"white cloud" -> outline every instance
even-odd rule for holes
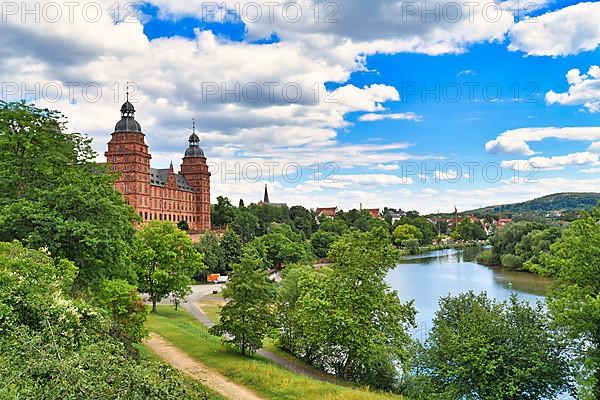
[[[508,4],[501,5],[491,0],[485,0],[474,5],[446,0],[433,3],[429,1],[404,2],[397,0],[374,0],[367,2],[360,0],[347,0],[342,3],[320,2],[316,12],[313,0],[294,0],[294,7],[284,9],[290,2],[280,3],[271,10],[262,6],[262,18],[252,18],[250,3],[258,4],[250,0],[236,1],[230,0],[225,2],[227,9],[233,10],[245,20],[248,39],[268,38],[275,32],[283,41],[293,42],[310,49],[321,58],[353,61],[363,64],[365,56],[377,53],[418,52],[432,55],[463,52],[469,44],[485,42],[502,41],[513,22],[513,16]],[[175,16],[190,16],[201,17],[205,14],[199,1],[182,2],[177,0],[150,0],[168,15]],[[302,10],[302,16],[296,20],[296,9]]]
[[[588,174],[600,174],[600,168],[588,168],[584,169],[581,169],[580,172]]]
[[[367,121],[372,122],[370,121],[393,120],[410,120],[418,122],[422,120],[422,116],[419,115],[412,112],[408,112],[406,113],[398,113],[378,114],[372,113],[364,114],[359,117],[359,121]]]
[[[389,171],[395,171],[400,169],[400,166],[397,164],[378,164],[370,168],[374,170]]]
[[[431,188],[428,188],[421,190],[421,194],[422,193],[426,195],[434,196],[439,194],[440,193],[436,190]]]
[[[471,69],[465,69],[467,70],[463,70],[457,73],[456,77],[463,76],[476,75],[476,71]]]
[[[509,154],[532,155],[536,153],[532,150],[531,150],[528,144],[523,140],[517,138],[507,137],[500,136],[496,139],[488,141],[485,145],[486,151],[493,154]]]
[[[509,154],[532,155],[536,153],[529,147],[528,142],[537,141],[541,141],[548,138],[577,141],[587,141],[600,140],[600,127],[533,127],[531,128],[522,128],[505,131],[495,139],[488,141],[485,145],[486,150],[490,153],[504,153]]]
[[[321,183],[323,186],[330,187],[343,187],[368,186],[382,186],[405,185],[409,185],[413,183],[412,178],[388,174],[354,174],[350,175],[336,175],[331,177],[330,182],[325,181]]]
[[[583,2],[534,17],[528,17],[512,26],[509,34],[510,38],[509,51],[521,51],[533,56],[565,56],[577,54],[583,51],[594,51],[600,43],[600,3],[596,2]]]
[[[501,165],[502,167],[520,171],[545,170],[560,170],[568,166],[594,165],[600,162],[600,155],[588,152],[580,152],[560,156],[546,157],[534,157],[527,160],[510,160],[502,161]]]
[[[592,143],[588,149],[589,152],[596,153],[600,153],[600,141]]]
[[[558,93],[551,90],[545,94],[545,99],[547,104],[575,105],[583,105],[590,113],[600,112],[600,67],[596,65],[592,65],[587,73],[580,73],[580,69],[570,69],[566,75],[567,81],[570,85],[567,92]]]

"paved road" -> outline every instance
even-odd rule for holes
[[[296,362],[291,361],[276,354],[261,348],[256,352],[261,356],[287,369],[299,374],[321,381],[332,383],[339,383],[336,377],[326,374]],[[212,327],[214,323],[206,317],[199,308],[197,304],[202,297],[212,294],[213,290],[221,290],[224,285],[218,284],[213,285],[196,285],[192,287],[192,293],[186,298],[186,302],[180,305],[208,328]]]

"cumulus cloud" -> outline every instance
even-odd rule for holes
[[[490,153],[510,154],[531,155],[536,154],[529,146],[528,142],[537,141],[541,141],[548,138],[577,141],[589,141],[600,140],[600,127],[533,127],[531,128],[522,128],[505,131],[495,139],[488,141],[485,145],[486,150]]]
[[[600,153],[600,141],[592,143],[588,149],[589,152],[596,153]]]
[[[486,151],[493,154],[510,154],[531,155],[535,154],[535,153],[524,140],[517,138],[500,136],[496,139],[488,141],[485,145]]]
[[[600,67],[596,65],[592,65],[587,73],[580,73],[580,69],[570,69],[566,75],[567,82],[569,83],[569,88],[567,92],[559,93],[552,90],[546,93],[545,98],[547,104],[576,105],[581,105],[591,113],[600,112]]]
[[[311,49],[322,58],[339,60],[351,60],[359,64],[364,63],[364,56],[379,53],[416,52],[432,55],[463,52],[469,44],[503,40],[514,19],[508,5],[488,0],[472,5],[446,0],[433,2],[427,1],[404,2],[397,0],[374,0],[367,2],[359,0],[347,0],[342,3],[330,2],[315,3],[311,0],[286,1],[270,8],[264,3],[247,0],[239,1],[228,0],[223,3],[227,12],[238,15],[245,23],[248,39],[268,38],[275,33],[284,41],[294,42]],[[163,12],[171,16],[191,16],[205,19],[207,12],[200,1],[150,0],[152,4],[158,5]]]
[[[534,56],[566,56],[576,54],[585,51],[594,51],[600,43],[600,3],[596,2],[583,2],[534,17],[528,17],[512,26],[509,35],[510,39],[509,50],[514,51],[521,51]]]

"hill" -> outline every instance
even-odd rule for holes
[[[469,214],[511,214],[534,213],[539,214],[557,212],[564,212],[584,210],[588,210],[595,206],[600,200],[600,193],[558,193],[519,203],[490,206],[463,212]]]

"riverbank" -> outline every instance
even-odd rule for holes
[[[400,249],[402,255],[405,256],[418,254],[422,254],[438,250],[455,249],[462,249],[476,247],[482,247],[487,245],[490,243],[487,241],[477,241],[473,242],[458,242],[443,244],[435,244],[429,245],[419,246],[417,253],[412,253],[407,249]]]

